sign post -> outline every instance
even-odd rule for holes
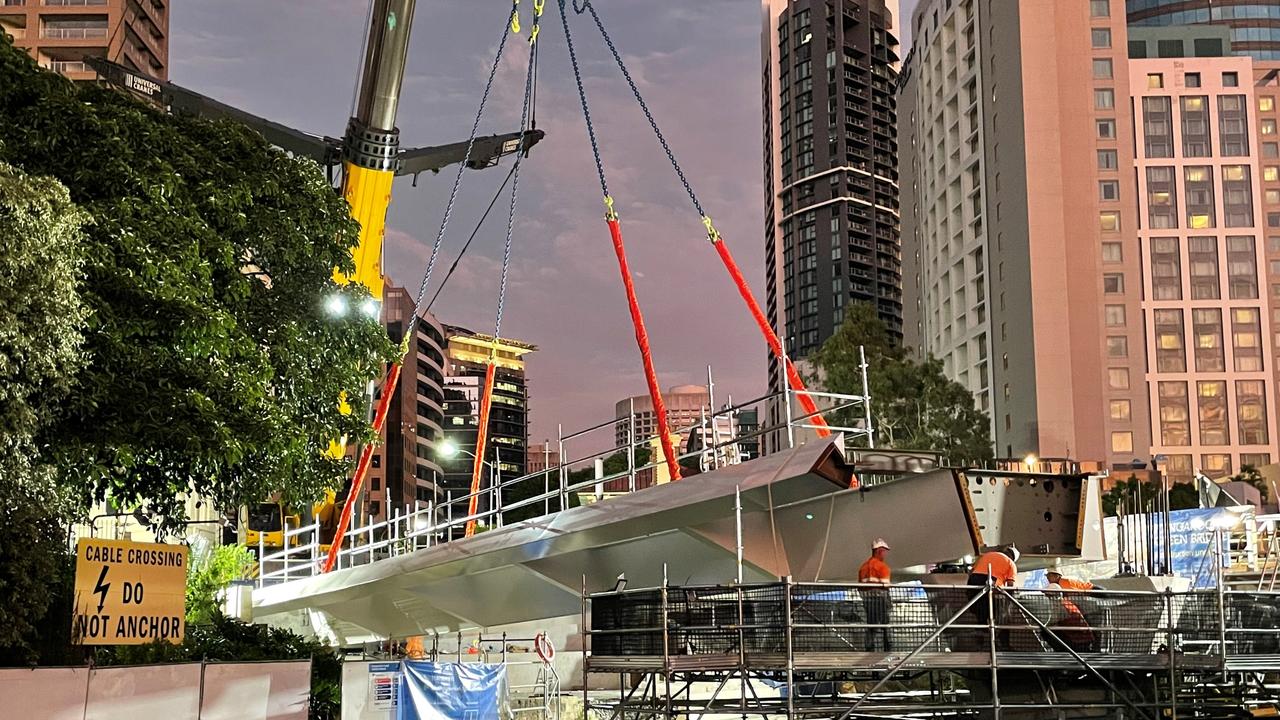
[[[189,548],[184,546],[82,538],[77,542],[76,555],[75,600],[72,622],[72,637],[74,642],[85,645],[115,645],[146,644],[159,641],[181,644],[185,633],[185,592]]]

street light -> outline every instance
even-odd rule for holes
[[[492,487],[491,493],[494,497],[496,508],[499,514],[497,524],[501,528],[501,482],[500,453],[499,448],[494,446],[496,464],[480,458],[481,465],[489,467]],[[443,439],[437,448],[437,454],[444,459],[451,459],[456,457],[461,453],[476,460],[476,454],[459,446],[455,441],[448,439]]]

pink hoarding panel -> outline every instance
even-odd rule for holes
[[[0,669],[0,715],[7,717],[20,717],[24,720],[82,720],[90,672],[88,668],[41,668],[37,669]]]
[[[173,720],[197,717],[200,698],[201,664],[161,665],[94,669],[90,676],[87,707],[83,720],[140,720],[144,718],[158,718]]]
[[[203,703],[201,707],[200,720],[307,720],[310,692],[311,664],[308,660],[293,662],[250,663],[220,663],[207,665],[205,670]]]

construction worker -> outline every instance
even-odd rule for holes
[[[858,575],[859,582],[884,587],[863,589],[862,594],[868,625],[881,627],[868,627],[865,638],[865,650],[876,651],[877,639],[881,642],[885,651],[891,650],[890,635],[888,626],[890,618],[890,600],[888,587],[891,581],[891,570],[885,561],[891,548],[883,538],[877,538],[872,545],[871,556],[861,565]]]
[[[968,585],[984,587],[990,584],[996,587],[1013,587],[1017,571],[1016,562],[1021,555],[1016,547],[1011,544],[1002,549],[989,551],[981,555],[973,565],[967,581]],[[991,619],[989,602],[984,598],[978,600],[974,607],[977,625],[987,625]],[[998,633],[1002,647],[1007,645],[1007,631],[1002,630]],[[1001,603],[995,603],[998,609]]]
[[[1087,580],[1083,580],[1068,578],[1062,575],[1059,571],[1051,569],[1046,572],[1046,578],[1051,587],[1057,585],[1058,589],[1070,591],[1086,591],[1096,589],[1095,585]]]
[[[1056,613],[1051,624],[1054,628],[1050,636],[1046,638],[1056,650],[1059,646],[1055,639],[1078,652],[1085,652],[1093,650],[1095,646],[1095,635],[1080,608],[1062,592],[1067,589],[1053,582],[1046,587],[1046,595],[1054,596],[1060,607],[1060,613]],[[1054,571],[1052,575],[1060,575]]]
[[[985,586],[990,582],[996,586],[1013,587],[1017,571],[1016,563],[1020,556],[1019,551],[1012,544],[998,551],[989,551],[980,556],[972,567],[968,580],[969,585]]]

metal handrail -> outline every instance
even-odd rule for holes
[[[656,457],[643,465],[634,462],[635,450],[652,446],[656,434],[596,453],[557,465],[509,479],[501,479],[491,486],[416,508],[394,508],[381,520],[368,519],[366,525],[352,527],[338,553],[339,569],[397,556],[453,540],[469,522],[504,526],[504,514],[543,504],[551,508],[551,501],[595,489],[666,465]],[[806,422],[821,413],[792,414],[790,405],[800,393],[832,402],[826,413],[867,404],[867,397],[812,391],[801,393],[787,389],[724,408],[687,427],[678,428],[679,433],[706,431],[703,447],[679,454],[679,460],[710,458],[716,467],[727,449],[776,432],[785,432],[791,439],[795,430],[817,427]],[[269,554],[260,542],[258,586],[315,575],[324,548],[320,542],[320,525],[318,521],[284,531],[284,547]],[[716,441],[720,434],[708,431],[744,409],[777,399],[787,403],[787,419],[775,426],[763,426],[749,433],[733,432],[727,439]],[[573,466],[625,452],[629,466],[623,471],[569,483],[567,474]],[[503,492],[523,483],[541,481],[549,486],[546,490],[508,504],[502,501]],[[560,443],[627,422],[630,418],[618,418],[560,437]],[[454,513],[454,508],[469,508],[472,499],[492,498],[492,506],[475,512]],[[832,431],[867,437],[871,430],[859,427],[829,427]],[[294,545],[289,540],[304,537],[310,541]],[[623,494],[636,490],[633,480]]]

